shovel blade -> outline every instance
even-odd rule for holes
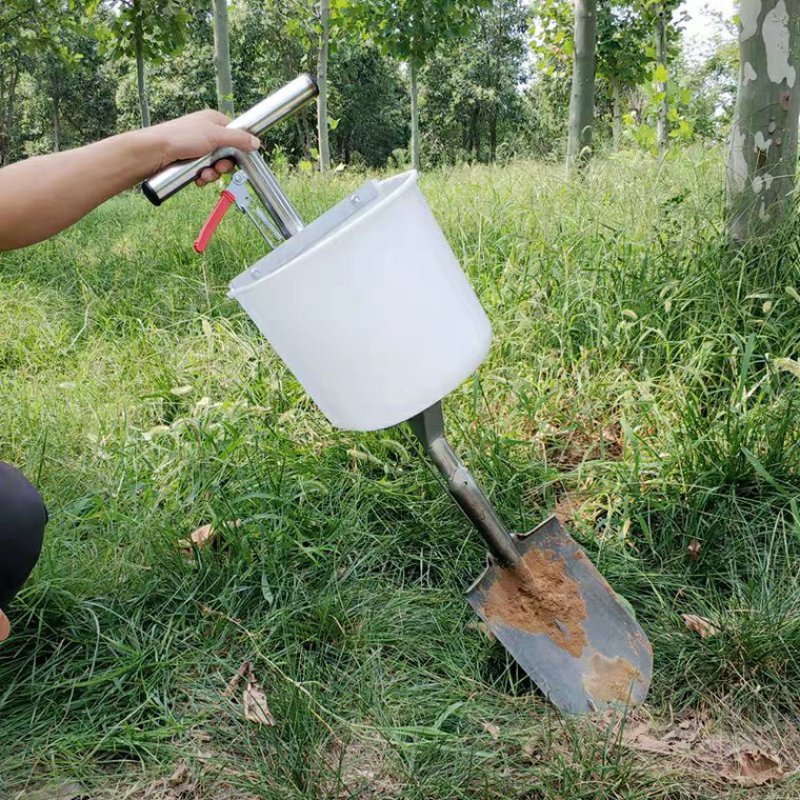
[[[611,707],[636,706],[645,700],[652,675],[652,649],[646,636],[630,610],[621,601],[583,551],[556,518],[552,517],[517,541],[519,551],[528,567],[534,594],[527,593],[515,583],[518,572],[509,567],[490,565],[467,592],[467,600],[491,631],[553,704],[567,714],[585,714]]]

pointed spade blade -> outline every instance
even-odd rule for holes
[[[652,675],[652,648],[640,625],[564,527],[553,517],[518,540],[518,548],[523,558],[524,575],[511,567],[489,566],[467,593],[467,600],[493,633],[553,704],[566,713],[579,714],[601,710],[610,706],[636,706],[645,700]]]

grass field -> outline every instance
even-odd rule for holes
[[[203,259],[190,246],[216,195],[193,189],[157,210],[136,193],[116,199],[55,241],[0,257],[0,458],[16,463],[41,487],[51,515],[45,552],[34,576],[9,612],[15,635],[0,648],[0,798],[253,799],[257,798],[619,798],[800,797],[800,780],[790,775],[800,759],[800,550],[799,461],[800,238],[787,234],[765,254],[729,253],[722,238],[722,154],[697,149],[660,164],[630,155],[596,162],[583,182],[567,185],[560,166],[527,163],[429,173],[421,184],[495,326],[494,348],[476,377],[444,401],[452,439],[513,528],[526,531],[556,508],[615,587],[633,606],[656,650],[650,702],[621,732],[598,722],[560,719],[477,625],[461,593],[483,566],[483,548],[402,429],[366,435],[333,431],[234,302],[226,299],[227,282],[259,255],[259,240],[244,220],[232,214]],[[363,179],[349,174],[329,180],[291,175],[285,185],[307,219],[315,216]],[[246,660],[264,689],[276,724],[265,727],[244,719],[240,685],[226,698],[225,688]],[[729,776],[738,751],[758,748],[780,759],[785,778],[757,789]],[[205,523],[217,529],[215,544],[188,550],[179,543]],[[718,630],[706,639],[686,627],[682,614],[700,615]]]

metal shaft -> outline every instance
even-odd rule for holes
[[[318,94],[318,87],[313,77],[307,74],[303,74],[269,96],[231,122],[228,127],[247,130],[255,135],[262,133],[286,117],[293,113]],[[175,162],[142,184],[143,192],[153,204],[158,205],[194,181],[202,169],[229,155],[231,150],[225,149],[210,153],[200,159]]]
[[[515,566],[522,560],[514,539],[471,474],[451,448],[444,435],[444,421],[440,402],[436,403],[409,421],[414,433],[426,448],[427,453],[447,482],[448,490],[456,502],[484,539],[494,559],[502,566]]]
[[[287,239],[296,234],[304,228],[304,223],[290,200],[283,191],[274,175],[262,158],[259,152],[246,152],[235,150],[233,155],[239,166],[248,176],[251,186],[274,220],[283,238]]]

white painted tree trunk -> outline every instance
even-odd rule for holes
[[[233,88],[232,84],[229,39],[228,6],[228,0],[212,0],[212,10],[214,34],[214,60],[216,79],[218,109],[230,117],[234,116]]]
[[[417,75],[418,73],[418,67],[413,60],[410,64],[410,83],[411,105],[411,139],[412,165],[414,169],[420,171],[420,153],[419,130],[418,91]]]
[[[575,18],[573,71],[569,113],[569,131],[567,153],[567,167],[568,173],[580,167],[591,155],[594,103],[596,38],[597,22],[597,0],[575,0]]]
[[[319,164],[321,173],[326,173],[330,168],[330,151],[327,101],[328,97],[327,75],[328,65],[330,24],[330,0],[320,0],[320,44],[317,62],[317,82],[319,89],[317,100],[318,136]]]
[[[726,191],[729,236],[736,243],[741,244],[768,233],[775,228],[792,205],[798,142],[798,117],[800,113],[800,0],[742,0],[740,11],[740,67],[738,91],[730,142],[726,178]]]
[[[658,108],[657,127],[657,140],[659,151],[662,156],[666,154],[669,145],[668,124],[669,99],[667,81],[657,82],[657,90],[661,97]],[[655,26],[656,44],[656,63],[667,71],[667,13],[662,5],[658,9]]]

